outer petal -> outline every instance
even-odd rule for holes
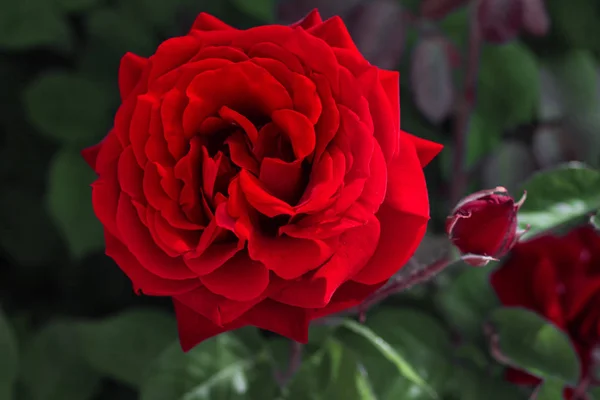
[[[237,320],[225,326],[219,326],[208,319],[197,313],[179,301],[175,300],[173,302],[177,321],[179,338],[182,349],[186,352],[190,350],[199,343],[209,338],[225,332],[245,326],[245,322],[241,320]]]
[[[184,351],[188,351],[202,341],[224,332],[240,328],[247,325],[251,325],[274,332],[302,343],[308,343],[309,316],[307,310],[284,305],[271,300],[266,300],[260,303],[238,319],[224,326],[219,326],[194,311],[179,301],[174,300],[175,309],[178,326],[180,342]]]
[[[399,153],[390,163],[388,167],[388,182],[386,198],[384,203],[406,214],[412,214],[429,220],[429,205],[427,188],[425,179],[419,159],[413,143],[407,135],[401,134]]]
[[[343,284],[336,292],[327,306],[322,308],[313,310],[311,314],[311,318],[314,319],[326,316],[358,305],[364,301],[368,296],[372,294],[385,284],[386,281],[373,285],[365,285],[352,281],[350,281]]]
[[[317,9],[313,9],[309,14],[299,21],[295,23],[292,24],[291,27],[301,27],[305,29],[308,29],[312,27],[323,23],[323,21]]]
[[[334,16],[323,23],[319,24],[307,29],[309,33],[323,40],[331,46],[336,47],[343,48],[356,51],[356,57],[364,58],[359,52],[350,35],[342,19],[338,16]]]
[[[246,323],[273,332],[301,343],[308,343],[308,331],[310,319],[308,310],[301,308],[289,306],[269,299],[267,299],[251,309],[242,318]]]
[[[234,30],[234,28],[215,17],[209,14],[202,12],[197,17],[192,25],[191,30],[209,31],[226,30]]]
[[[522,306],[531,310],[540,311],[538,307],[532,290],[535,285],[533,272],[539,262],[538,256],[522,246],[514,249],[510,258],[499,268],[493,272],[490,277],[490,282],[502,304],[506,306]]]
[[[103,142],[101,142],[97,144],[84,149],[81,152],[81,154],[84,159],[89,166],[95,171],[96,171],[96,161],[101,148]]]
[[[123,271],[131,280],[133,284],[135,292],[141,292],[147,295],[164,296],[171,296],[190,291],[200,286],[200,281],[196,279],[176,280],[165,279],[151,273],[141,266],[139,262],[120,241],[105,229],[104,231],[106,247],[106,254],[114,260]]]
[[[368,262],[353,279],[353,280],[363,284],[372,285],[386,281],[406,263],[414,253],[426,232],[427,223],[427,219],[420,216],[405,214],[385,204],[381,206],[377,216],[381,225],[381,233],[378,245],[372,258]]]
[[[128,51],[121,59],[118,76],[118,82],[121,99],[124,100],[133,90],[137,84],[142,74],[143,69],[148,65],[148,60],[142,57],[136,55]]]
[[[402,135],[407,135],[412,142],[417,152],[417,155],[421,163],[421,166],[424,167],[440,153],[443,148],[443,145],[427,140],[418,137],[411,134],[405,132],[401,132]]]

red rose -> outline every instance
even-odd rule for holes
[[[523,232],[517,232],[517,212],[525,200],[525,195],[517,202],[508,194],[505,188],[498,187],[491,190],[484,190],[468,196],[459,202],[446,222],[446,230],[452,243],[458,248],[463,255],[463,260],[474,266],[481,266],[506,254],[516,243]]]
[[[592,364],[592,352],[596,346],[600,345],[600,234],[590,227],[582,227],[571,232],[564,237],[544,236],[516,245],[506,263],[500,268],[492,273],[491,283],[502,303],[507,306],[521,306],[536,312],[550,320],[569,335],[580,357],[582,364],[582,378],[588,377]],[[510,368],[507,372],[507,379],[518,384],[539,384],[539,379],[517,370]]]
[[[356,305],[386,282],[411,256],[425,233],[430,210],[422,168],[441,150],[441,146],[400,131],[398,72],[380,70],[366,62],[354,45],[340,17],[323,21],[315,10],[302,21],[291,26],[271,25],[239,31],[206,14],[200,14],[188,35],[166,40],[148,60],[129,53],[122,58],[119,76],[122,103],[115,117],[114,127],[102,143],[85,151],[84,156],[100,177],[93,185],[94,210],[105,228],[106,251],[132,280],[135,290],[150,295],[173,296],[182,346],[186,350],[212,335],[251,324],[303,342],[307,341],[309,320]]]

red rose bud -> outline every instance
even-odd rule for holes
[[[525,200],[526,194],[516,203],[504,187],[498,187],[494,189],[480,191],[466,197],[459,202],[446,222],[446,230],[452,243],[463,253],[462,259],[467,263],[473,266],[483,266],[507,253],[526,231],[518,231],[517,222],[517,212]]]

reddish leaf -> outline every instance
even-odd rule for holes
[[[452,110],[454,99],[454,89],[452,79],[451,64],[449,58],[448,45],[444,38],[437,37],[424,37],[415,47],[412,59],[411,72],[411,84],[415,98],[415,102],[420,111],[429,119],[433,122],[438,123],[442,121]]]
[[[522,19],[524,4],[523,0],[482,0],[479,4],[477,11],[477,15],[482,35],[485,40],[489,42],[498,44],[507,42],[515,38],[521,30],[523,22],[523,17]]]
[[[539,36],[543,36],[548,32],[550,25],[550,20],[543,0],[527,0],[523,2],[523,13],[522,17],[523,21],[523,28],[533,35]]]
[[[423,17],[431,19],[441,19],[449,13],[455,9],[466,4],[467,4],[468,0],[422,0],[420,12]]]

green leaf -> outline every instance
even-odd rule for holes
[[[0,47],[9,50],[23,50],[40,47],[56,48],[60,50],[69,50],[72,46],[72,39],[67,20],[51,2],[46,0],[23,0],[19,1],[7,1],[3,2],[0,14]]]
[[[547,379],[537,387],[534,393],[529,400],[563,400],[564,383],[559,380]]]
[[[523,206],[519,212],[519,224],[532,226],[525,238],[530,237],[590,213],[600,207],[600,172],[589,168],[580,163],[572,162],[553,169],[540,172],[536,174],[524,185],[523,189],[527,190],[528,196]]]
[[[442,310],[449,324],[453,326],[458,332],[470,338],[481,338],[483,335],[483,329],[482,325],[484,320],[491,310],[497,306],[498,301],[494,293],[489,284],[489,278],[490,268],[467,268],[454,279],[452,283],[436,294],[435,301],[436,305]]]
[[[187,353],[183,353],[178,342],[172,344],[152,363],[144,379],[140,389],[140,400],[224,400],[264,398],[276,398],[275,394],[278,390],[275,384],[268,360],[263,348],[248,349],[232,333],[225,333],[201,343]]]
[[[298,400],[309,399],[320,400],[333,399],[356,400],[370,400],[375,398],[366,375],[362,373],[356,357],[338,341],[332,339],[327,341],[320,350],[304,360],[299,370],[294,376],[291,383],[285,390],[284,399],[289,400]]]
[[[145,369],[172,341],[177,335],[175,321],[171,316],[160,311],[145,309],[132,309],[111,317],[96,321],[81,323],[78,330],[80,336],[82,357],[97,371],[118,381],[136,387],[141,383]]]
[[[372,346],[376,349],[379,355],[393,364],[398,374],[406,379],[427,394],[429,398],[437,399],[437,395],[435,391],[415,369],[406,358],[402,355],[389,343],[368,327],[348,319],[343,322],[343,326],[350,331],[366,340]],[[357,347],[351,339],[342,337],[340,339],[350,348],[354,349]]]
[[[418,374],[438,393],[442,392],[444,387],[451,375],[451,367],[449,361],[451,356],[452,346],[446,329],[433,317],[415,309],[405,308],[399,309],[383,308],[368,317],[367,326],[393,347],[402,357],[406,359]],[[405,379],[395,379],[393,384],[386,397],[391,398],[422,399],[430,398],[430,394],[420,386]],[[373,376],[372,382],[375,387],[380,387]]]
[[[79,353],[78,338],[76,324],[68,322],[53,322],[40,330],[30,341],[24,350],[20,379],[23,383],[27,392],[32,400],[88,400],[93,398],[99,387],[100,376],[87,365]]]
[[[540,93],[539,68],[535,56],[528,48],[518,42],[513,42],[502,46],[492,45],[485,46],[482,52],[479,75],[478,98],[478,109],[489,126],[496,124],[501,128],[511,127],[523,123],[529,122],[533,119],[538,106]]]
[[[455,367],[453,376],[449,383],[454,398],[461,400],[526,400],[528,396],[523,393],[520,388],[506,381],[491,376],[484,370],[477,370],[460,367]]]
[[[78,259],[91,252],[101,250],[104,246],[103,228],[93,213],[90,184],[95,180],[96,176],[82,158],[79,153],[71,150],[61,150],[54,157],[50,166],[46,199],[49,212],[67,242],[72,256]]]
[[[231,0],[232,2],[238,9],[262,22],[268,23],[269,22],[273,22],[275,19],[275,8],[276,4],[275,0],[256,0],[252,2],[245,0]]]
[[[0,363],[0,398],[5,399],[11,399],[13,396],[14,385],[18,374],[18,350],[16,338],[13,329],[9,323],[1,309],[0,310],[0,353],[2,356],[2,360]]]
[[[80,147],[95,143],[107,133],[111,124],[111,101],[103,86],[91,80],[63,71],[49,71],[39,76],[25,89],[23,98],[25,107],[31,122],[41,133],[60,142]]]
[[[565,382],[576,384],[580,376],[580,366],[577,354],[567,334],[563,332],[551,323],[532,311],[520,308],[505,307],[495,310],[491,315],[491,321],[498,335],[499,350],[507,359],[511,365],[543,379],[559,379]]]

